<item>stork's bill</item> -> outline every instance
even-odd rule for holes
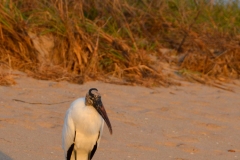
[[[86,105],[93,105],[93,106],[102,117],[107,125],[109,130],[110,134],[112,134],[112,127],[108,117],[105,109],[103,104],[102,103],[101,99],[101,95],[99,94],[97,89],[95,88],[91,88],[93,89],[90,89],[88,94],[86,96]]]

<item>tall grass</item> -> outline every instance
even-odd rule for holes
[[[211,77],[228,77],[239,78],[240,71],[239,44],[240,11],[237,5],[238,1],[229,4],[217,3],[211,3],[208,1],[186,0],[182,1],[174,0],[144,0],[140,1],[126,0],[48,0],[1,0],[0,9],[0,60],[4,62],[12,61],[12,68],[25,71],[34,76],[42,79],[67,80],[79,83],[91,79],[99,79],[107,81],[113,81],[112,76],[123,79],[122,83],[130,84],[135,83],[148,86],[157,85],[168,85],[172,84],[167,75],[163,73],[161,68],[155,68],[153,64],[159,61],[165,61],[163,57],[170,56],[162,54],[160,48],[169,48],[177,51],[177,56],[184,53],[184,57],[181,61],[174,63],[180,70],[188,70],[201,73],[200,75]],[[30,35],[34,35],[40,39],[44,36],[52,37],[53,46],[43,59],[39,59],[40,52],[37,48],[35,42]],[[149,55],[157,56],[158,60],[153,62]]]

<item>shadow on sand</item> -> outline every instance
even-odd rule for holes
[[[11,158],[7,155],[0,151],[0,160],[14,160]]]

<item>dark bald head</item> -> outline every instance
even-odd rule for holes
[[[85,104],[88,106],[94,106],[94,104],[97,100],[101,100],[101,96],[97,89],[95,88],[91,88],[87,93],[85,101]]]
[[[88,94],[92,97],[94,96],[94,92],[92,94],[92,91],[96,91],[95,92],[95,93],[99,91],[95,88],[92,88],[90,89]]]

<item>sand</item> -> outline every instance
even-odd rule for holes
[[[109,160],[236,160],[240,159],[240,85],[232,85],[234,92],[231,92],[199,84],[186,82],[181,82],[183,86],[173,86],[169,88],[148,88],[137,86],[125,86],[110,84],[99,82],[89,82],[83,85],[71,84],[67,82],[57,82],[37,80],[22,74],[16,77],[17,85],[9,87],[0,86],[0,160],[63,160],[64,158],[61,146],[61,132],[65,113],[72,101],[85,95],[89,88],[96,87],[102,95],[102,100],[113,127],[113,135],[110,135],[105,124],[104,133],[100,145],[93,159],[98,160],[102,159]]]

